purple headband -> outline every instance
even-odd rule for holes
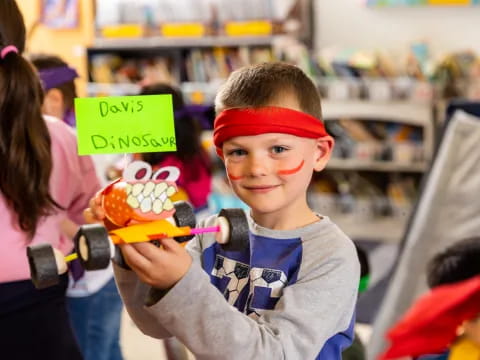
[[[39,75],[45,90],[47,91],[60,85],[73,80],[79,76],[76,70],[70,67],[66,66],[52,68],[41,70],[39,71]]]
[[[196,118],[200,124],[203,129],[211,129],[213,124],[212,120],[208,116],[208,111],[212,110],[212,106],[204,105],[191,104],[184,107],[174,112],[175,117],[180,118],[186,116],[190,116]]]
[[[12,45],[7,45],[9,46],[5,46],[0,52],[0,58],[3,59],[7,56],[6,55],[12,52],[19,54],[18,53],[18,49],[16,46]]]

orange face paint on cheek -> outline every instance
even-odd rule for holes
[[[227,175],[230,180],[239,180],[243,178],[245,176],[236,176],[232,175],[227,169]]]
[[[277,174],[280,175],[291,175],[296,173],[300,171],[304,164],[304,160],[302,160],[302,162],[296,167],[292,169],[284,170],[278,170]]]

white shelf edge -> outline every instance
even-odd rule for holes
[[[324,214],[330,217],[335,224],[352,239],[356,240],[360,239],[365,240],[379,241],[387,243],[399,243],[401,240],[404,233],[408,217],[402,219],[390,217],[366,219],[360,220],[360,218],[354,219],[352,216],[336,214]]]
[[[396,172],[394,171],[403,172],[422,172],[426,171],[427,167],[427,163],[407,164],[402,164],[397,162],[387,161],[364,161],[356,159],[343,159],[331,158],[328,163],[326,169],[331,170],[360,170],[375,171]]]
[[[322,100],[322,110],[324,120],[328,120],[346,117],[354,118],[359,120],[366,119],[370,120],[375,119],[399,122],[421,126],[426,126],[430,125],[432,108],[430,103],[421,103],[401,101],[389,101],[385,102],[365,101],[342,101]]]
[[[87,93],[91,94],[100,92],[110,94],[136,94],[141,90],[141,86],[131,83],[104,83],[89,82],[87,85]]]
[[[194,47],[205,47],[226,46],[271,45],[278,36],[240,36],[236,37],[222,36],[212,36],[193,38],[185,38],[179,37],[169,38],[158,36],[151,37],[133,38],[95,38],[92,45],[87,49],[97,50],[118,49],[116,48],[125,49],[157,48],[166,47],[164,48]]]

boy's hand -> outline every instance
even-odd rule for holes
[[[87,223],[94,223],[103,222],[105,218],[105,213],[102,207],[101,206],[101,197],[99,193],[97,193],[96,196],[89,201],[89,207],[84,210],[83,215],[86,222]]]
[[[105,212],[101,205],[102,203],[101,194],[97,192],[96,196],[89,201],[89,207],[84,210],[83,214],[86,224],[99,223],[103,223],[107,230],[111,230],[119,227],[109,221],[106,217]]]
[[[119,245],[125,260],[130,267],[137,274],[141,281],[154,287],[160,289],[166,289],[170,288],[178,282],[188,271],[192,263],[192,258],[185,249],[172,238],[166,238],[161,240],[161,249],[148,242],[142,243],[136,243]]]

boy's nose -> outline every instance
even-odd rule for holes
[[[268,159],[266,159],[262,157],[256,156],[252,156],[248,164],[248,175],[253,176],[260,176],[267,175],[268,173],[269,164]]]

